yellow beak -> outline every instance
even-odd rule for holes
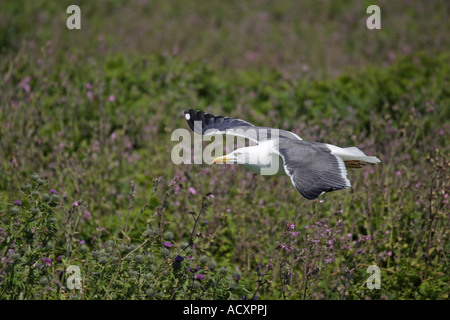
[[[227,160],[226,156],[221,156],[223,157],[218,157],[213,160],[214,165],[215,164],[219,164],[226,163],[227,161]]]

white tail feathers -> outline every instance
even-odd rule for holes
[[[330,149],[332,154],[339,157],[343,160],[346,161],[357,160],[369,163],[373,163],[373,164],[382,162],[376,157],[374,156],[368,156],[362,151],[356,147],[341,148],[330,144],[326,144],[329,149]]]
[[[359,160],[366,162],[375,164],[381,162],[377,157],[373,156],[365,156],[367,157],[363,157],[360,159],[356,159]]]
[[[344,150],[345,150],[346,153],[350,154],[355,156],[366,157],[366,154],[362,151],[356,147],[348,147],[346,148],[340,148]]]

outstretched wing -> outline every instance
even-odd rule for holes
[[[202,111],[197,111],[192,109],[184,110],[185,117],[191,129],[198,134],[207,135],[212,135],[223,134],[243,137],[257,143],[275,138],[278,138],[282,136],[294,138],[301,140],[297,135],[291,132],[283,130],[266,127],[258,127],[244,120],[214,115],[206,113]]]
[[[184,113],[189,126],[196,133],[204,135],[210,135],[225,134],[243,137],[257,143],[259,142],[259,136],[258,134],[259,128],[250,123],[243,120],[209,114],[202,111],[196,111],[192,109],[187,109]]]
[[[347,171],[343,160],[337,156],[331,154],[331,150],[323,144],[301,140],[281,138],[279,141],[279,148],[278,152],[283,159],[285,172],[290,176],[292,184],[304,197],[310,200],[314,199],[323,193],[339,190],[351,187],[350,181],[347,178]]]

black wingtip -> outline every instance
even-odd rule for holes
[[[195,113],[195,110],[191,108],[184,110],[184,115],[189,114]]]
[[[184,112],[185,118],[188,123],[189,127],[195,132],[203,135],[206,131],[211,129],[223,133],[230,128],[234,128],[238,126],[255,127],[249,123],[239,119],[228,118],[228,117],[213,115],[215,114],[205,113],[204,111],[191,109],[186,109]],[[197,122],[201,122],[201,126],[196,128],[195,128],[194,124]]]
[[[198,110],[197,111],[191,108],[188,109],[184,111],[185,118],[190,128],[194,131],[194,122],[197,121],[203,121],[204,114],[206,113],[202,112],[204,111]]]

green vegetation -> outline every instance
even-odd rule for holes
[[[42,6],[33,1],[19,7],[16,1],[0,3],[0,75],[0,299],[449,299],[448,239],[450,95],[450,54],[446,30],[448,6],[445,1],[433,2],[431,10],[414,1],[407,7],[387,2],[379,6],[389,9],[381,31],[370,31],[354,22],[365,18],[365,7],[352,0],[341,6],[305,1],[305,20],[294,21],[293,7],[286,1],[256,6],[247,2],[212,4],[200,1],[197,6],[177,8],[164,1],[127,5],[122,1],[108,1],[103,5],[81,2],[86,30],[72,31],[65,29],[66,5],[53,2]],[[235,165],[173,165],[170,153],[177,142],[171,141],[171,133],[178,128],[187,128],[182,111],[191,107],[220,115],[241,118],[258,125],[277,127],[297,132],[303,139],[357,147],[380,158],[382,164],[348,172],[353,189],[331,193],[311,202],[301,197],[287,177],[258,177]],[[366,283],[370,264],[381,267],[381,289],[368,290]],[[67,288],[69,265],[80,266],[83,290]],[[239,11],[234,24],[226,19]],[[37,17],[40,26],[33,28],[33,17]],[[334,36],[328,32],[340,27]],[[155,18],[146,24],[146,16]],[[116,30],[110,20],[116,18]]]

